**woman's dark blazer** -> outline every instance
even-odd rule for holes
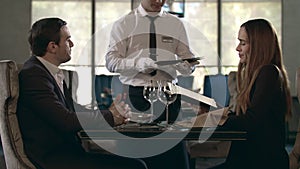
[[[247,109],[245,114],[237,116],[233,115],[229,115],[229,117],[222,127],[223,128],[235,130],[242,130],[247,131],[247,141],[233,141],[226,162],[227,168],[234,169],[241,169],[239,168],[248,169],[288,169],[289,167],[288,155],[285,149],[285,122],[286,100],[286,93],[283,87],[283,81],[279,69],[274,65],[267,65],[262,67],[255,81],[250,94],[250,105]]]

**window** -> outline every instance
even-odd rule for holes
[[[190,41],[191,47],[196,56],[205,57],[202,61],[200,65],[193,74],[195,77],[194,90],[201,88],[203,81],[205,75],[222,73],[227,75],[231,70],[236,70],[239,59],[235,50],[237,43],[237,35],[240,25],[247,20],[253,18],[262,17],[271,21],[277,31],[280,42],[281,40],[281,22],[282,24],[281,0],[185,0],[185,12],[183,20],[186,26]],[[108,1],[102,0],[95,0],[95,5],[93,5],[93,0],[32,0],[32,23],[40,18],[45,17],[60,17],[67,21],[75,45],[72,51],[72,59],[61,67],[78,71],[79,77],[78,102],[82,104],[89,104],[93,100],[93,87],[92,83],[94,74],[106,74],[110,73],[106,70],[104,57],[107,48],[111,26],[114,21],[127,13],[131,10],[131,0],[112,0]]]
[[[243,1],[239,0],[232,1],[228,0],[224,0],[222,4],[222,16],[221,20],[222,24],[221,28],[222,32],[221,41],[221,55],[222,69],[222,73],[228,73],[238,64],[239,60],[237,53],[235,49],[238,43],[237,38],[239,27],[242,23],[252,18],[265,18],[269,20],[274,26],[277,31],[279,40],[281,43],[281,22],[282,24],[281,0],[251,0]]]

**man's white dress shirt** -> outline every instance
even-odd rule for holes
[[[44,65],[54,78],[60,89],[63,94],[64,94],[63,85],[64,75],[62,70],[60,69],[55,65],[49,62],[41,57],[37,56],[37,59]]]

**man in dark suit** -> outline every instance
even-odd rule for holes
[[[58,18],[45,18],[34,23],[32,27],[28,38],[33,56],[25,62],[23,67],[19,75],[20,91],[18,103],[17,113],[24,143],[25,151],[29,158],[38,168],[51,169],[81,169],[85,168],[90,169],[100,168],[109,169],[121,169],[128,168],[140,169],[147,168],[141,160],[116,156],[114,155],[92,154],[85,153],[80,144],[76,138],[76,133],[84,127],[100,128],[101,127],[118,125],[123,123],[128,111],[125,104],[118,98],[108,110],[94,111],[88,111],[84,109],[74,109],[80,105],[74,105],[71,96],[61,78],[61,71],[58,67],[61,63],[65,63],[71,59],[71,49],[74,45],[70,38],[71,36],[65,21]]]

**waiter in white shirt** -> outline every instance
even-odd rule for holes
[[[123,83],[125,91],[129,96],[127,103],[133,105],[132,109],[136,109],[143,112],[149,110],[150,106],[149,102],[143,98],[143,87],[149,85],[150,80],[156,81],[159,80],[177,81],[177,71],[184,75],[188,75],[192,73],[195,65],[199,63],[198,61],[190,63],[184,62],[174,65],[169,65],[161,66],[156,64],[157,61],[183,59],[186,58],[193,58],[194,56],[189,47],[186,31],[182,22],[177,17],[161,10],[166,0],[141,0],[140,5],[135,9],[115,22],[112,29],[110,42],[108,51],[106,55],[106,67],[111,72],[120,73],[120,81]],[[144,159],[149,168],[162,168],[185,169],[189,169],[189,165],[186,148],[184,142],[180,142],[174,147],[166,152],[156,156]],[[170,122],[175,122],[181,107],[180,95],[177,99],[173,104],[169,105],[169,118]],[[160,121],[165,120],[165,116],[163,112],[156,121]],[[156,101],[153,108],[165,106],[154,106],[161,103]],[[154,113],[158,111],[156,109]]]
[[[187,61],[172,65],[159,66],[154,62],[158,61],[182,59],[195,57],[194,56],[189,47],[188,40],[185,28],[179,18],[162,10],[161,10],[166,0],[142,0],[140,5],[135,9],[115,22],[112,29],[110,42],[108,51],[106,55],[106,66],[109,71],[112,72],[120,73],[120,80],[125,86],[126,93],[129,93],[129,104],[133,105],[133,108],[143,112],[149,110],[150,106],[149,102],[144,99],[143,94],[143,87],[149,85],[150,79],[154,81],[158,80],[177,81],[177,71],[184,75],[188,75],[192,73],[195,65],[199,63],[198,61],[190,63]],[[170,110],[169,117],[170,122],[174,122],[178,115],[180,108],[180,96],[178,96],[176,101],[170,105],[169,110]],[[155,47],[151,47],[151,41],[149,33],[154,33],[156,36]],[[151,24],[151,18],[153,18],[155,32],[152,32],[150,24]],[[160,113],[160,117],[155,121],[160,121],[165,119],[165,115]],[[152,54],[152,48],[155,48],[155,54]],[[155,104],[161,104],[163,103],[155,102]],[[164,106],[153,106],[162,108]],[[151,54],[155,57],[154,59]],[[156,110],[155,112],[160,112]]]

